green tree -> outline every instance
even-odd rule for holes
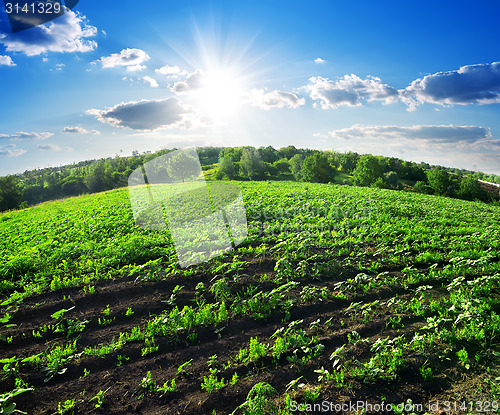
[[[218,147],[214,147],[210,146],[211,147],[203,147],[197,148],[197,150],[200,162],[203,165],[209,165],[217,163],[219,159],[219,155],[222,149]]]
[[[422,167],[415,163],[407,161],[403,161],[398,169],[394,169],[402,179],[408,180],[416,182],[417,181],[427,181],[427,179],[425,171]]]
[[[472,176],[468,175],[463,177],[460,183],[460,187],[458,193],[458,197],[462,199],[470,200],[474,200],[478,199],[480,200],[484,200],[486,195],[484,190],[481,187],[478,181]]]
[[[261,147],[257,150],[263,162],[272,163],[276,161],[278,159],[278,155],[277,150],[275,150],[272,146],[269,146],[265,147]]]
[[[277,168],[279,172],[283,174],[290,173],[290,164],[288,160],[284,158],[278,160],[273,163],[276,168]]]
[[[219,167],[216,174],[216,178],[219,179],[226,177],[231,180],[235,177],[236,171],[236,167],[234,162],[233,161],[232,157],[223,157],[219,162]]]
[[[390,189],[391,187],[385,180],[383,177],[379,177],[370,185],[373,187],[375,187],[385,189]]]
[[[333,168],[329,163],[326,155],[322,153],[315,153],[314,155],[306,157],[302,165],[300,173],[302,180],[312,182],[326,183],[332,180],[334,176],[335,172]]]
[[[272,163],[264,162],[265,169],[268,176],[273,179],[277,179],[280,173],[276,166]]]
[[[301,154],[295,154],[290,160],[290,169],[294,177],[297,181],[301,180],[302,176],[301,175],[301,170],[304,159],[304,156]]]
[[[384,174],[384,181],[388,186],[390,188],[394,189],[398,189],[400,186],[400,182],[398,174],[394,171],[388,171],[390,172]]]
[[[434,169],[427,172],[427,177],[429,184],[436,194],[441,195],[445,195],[447,190],[450,183],[449,176],[447,172],[443,170]]]
[[[83,178],[81,177],[69,176],[61,181],[61,190],[64,196],[74,196],[82,194],[86,192],[86,188],[83,182]]]
[[[101,160],[89,167],[87,172],[84,177],[84,183],[90,192],[98,192],[102,191],[107,190],[107,178],[105,170],[105,160]]]
[[[280,148],[278,151],[278,152],[280,156],[289,160],[298,153],[298,150],[292,145],[289,146]]]
[[[122,173],[118,171],[113,171],[111,174],[111,178],[112,188],[123,187],[121,186],[126,186],[128,176],[126,176]]]
[[[18,184],[18,177],[10,175],[5,177],[0,177],[0,211],[18,208],[21,202],[22,196],[22,192]]]
[[[255,148],[245,148],[242,152],[240,163],[240,167],[244,176],[252,180],[262,178],[265,170],[265,167],[258,152]]]
[[[169,176],[173,179],[179,180],[183,183],[188,179],[192,179],[198,175],[200,171],[200,165],[198,160],[184,152],[180,152],[168,159],[166,168]]]
[[[235,163],[240,161],[241,159],[243,148],[241,147],[226,147],[228,148],[223,148],[219,155],[219,159],[225,158],[227,157],[231,157]]]
[[[336,172],[340,164],[340,153],[336,152],[336,151],[327,150],[322,152],[323,156],[324,155],[328,161],[329,164]]]
[[[414,186],[414,190],[419,193],[428,194],[432,194],[433,192],[433,188],[423,181],[417,181]]]
[[[379,162],[378,158],[372,155],[365,155],[360,157],[357,163],[357,165],[353,172],[353,175],[355,184],[362,186],[369,186],[376,182],[378,178],[382,177],[382,168]]]
[[[339,154],[338,159],[340,166],[340,170],[341,170],[348,173],[352,173],[356,167],[358,161],[360,157],[357,153],[352,152],[349,152],[345,153]]]
[[[37,185],[29,185],[25,187],[24,186],[22,200],[25,201],[30,205],[42,202],[44,199],[45,201],[45,195],[43,186]]]

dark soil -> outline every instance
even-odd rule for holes
[[[350,299],[301,304],[293,306],[289,320],[284,323],[284,313],[280,311],[263,320],[255,320],[250,317],[232,319],[220,332],[213,327],[197,328],[198,339],[194,344],[181,334],[177,344],[166,338],[156,337],[157,352],[142,357],[140,350],[144,343],[127,343],[122,349],[103,358],[82,355],[66,364],[67,371],[44,383],[44,374],[25,364],[20,367],[19,376],[35,389],[16,397],[17,409],[33,414],[56,414],[59,402],[74,399],[77,414],[101,413],[106,414],[229,414],[244,402],[250,389],[258,382],[268,382],[281,394],[285,393],[288,383],[301,376],[304,384],[317,384],[317,368],[331,369],[332,363],[328,358],[334,350],[347,342],[347,334],[355,330],[363,337],[374,341],[380,337],[405,335],[409,341],[416,329],[425,325],[425,319],[402,315],[404,327],[393,330],[387,323],[390,312],[382,306],[368,323],[352,319],[344,310],[351,303]],[[78,351],[83,351],[84,347],[108,343],[122,332],[128,332],[132,326],[142,326],[148,318],[170,308],[165,302],[177,284],[184,287],[178,294],[175,304],[180,308],[194,303],[196,285],[201,281],[208,287],[214,275],[196,275],[188,278],[173,277],[153,282],[141,281],[135,275],[118,280],[103,280],[95,284],[95,293],[85,295],[80,288],[68,288],[30,298],[22,303],[10,322],[18,326],[1,330],[1,335],[14,337],[11,343],[2,342],[0,358],[33,356],[59,344],[77,339]],[[416,354],[409,357],[408,363],[396,381],[366,384],[347,377],[345,386],[340,388],[331,382],[323,387],[318,403],[324,400],[337,404],[352,401],[399,403],[409,400],[426,405],[434,399],[456,399],[459,386],[470,389],[470,398],[476,391],[453,360],[448,363],[431,362],[441,369],[432,381],[424,381],[418,370],[423,363],[421,355]],[[277,329],[294,320],[303,320],[301,327],[326,347],[323,354],[302,365],[297,364],[290,368],[290,362],[284,357],[277,363],[265,359],[259,365],[235,363],[218,374],[228,380],[237,371],[240,381],[210,394],[200,388],[203,377],[209,375],[207,360],[215,354],[221,366],[235,357],[239,349],[247,347],[252,336],[264,343]],[[89,321],[84,331],[66,339],[59,334],[47,333],[42,340],[34,338],[32,332],[54,322],[51,313],[72,308],[64,318]],[[238,283],[241,289],[257,280],[254,276],[266,273],[272,276],[275,262],[268,258],[245,258],[249,263]],[[149,370],[158,385],[175,378],[178,391],[165,394],[145,391],[140,385]],[[387,300],[397,294],[404,299],[405,291],[385,289],[358,295],[355,301]],[[347,360],[367,361],[370,348],[361,344],[350,349]],[[305,279],[300,282],[334,290],[335,278],[322,281]],[[14,379],[8,377],[0,380],[0,392],[15,389]],[[312,329],[309,324],[319,319],[323,322],[332,318],[331,328]],[[103,406],[95,409],[96,400],[89,401],[100,391],[106,391]],[[177,374],[177,367],[192,360],[186,373]],[[110,325],[98,325],[98,318],[114,319]],[[129,358],[118,367],[118,354]],[[204,294],[207,302],[215,301],[208,291]],[[111,313],[105,317],[102,312],[109,304]],[[124,316],[129,307],[135,313],[129,317]],[[259,288],[265,291],[267,282],[262,282]],[[397,274],[398,268],[389,271]],[[84,370],[91,372],[84,377]]]

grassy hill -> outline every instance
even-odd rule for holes
[[[187,269],[179,269],[169,234],[135,227],[126,188],[42,204],[32,208],[0,214],[0,343],[0,393],[28,389],[7,401],[17,403],[17,409],[33,414],[54,413],[102,413],[223,414],[294,413],[299,404],[320,404],[325,400],[334,405],[359,401],[375,404],[401,404],[411,398],[416,413],[432,412],[427,403],[439,400],[439,409],[451,413],[477,413],[479,403],[496,413],[494,401],[500,397],[498,358],[500,338],[500,207],[467,201],[381,189],[289,182],[236,182],[243,190],[250,232],[244,244],[221,257]]]

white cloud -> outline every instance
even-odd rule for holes
[[[83,39],[96,36],[97,32],[96,27],[89,25],[85,22],[85,17],[72,11],[67,11],[66,13],[55,20],[46,24],[34,27],[28,30],[16,33],[0,33],[0,43],[4,45],[9,52],[21,52],[28,56],[33,56],[42,54],[48,52],[88,52],[93,50],[98,46],[95,41]]]
[[[457,70],[434,73],[414,81],[407,88],[399,90],[381,82],[379,78],[371,76],[363,79],[353,74],[334,80],[321,77],[310,77],[310,83],[303,88],[308,91],[312,99],[319,102],[323,109],[334,108],[342,106],[362,106],[364,101],[381,101],[385,104],[393,103],[400,100],[407,105],[409,111],[415,110],[417,106],[426,103],[442,105],[469,105],[473,104],[482,105],[496,103],[500,103],[500,61],[488,64],[466,65]],[[319,64],[324,62],[320,57],[314,61]]]
[[[483,104],[500,103],[500,62],[495,62],[490,64],[483,64],[463,66],[458,70],[437,73],[425,76],[424,78],[413,81],[411,85],[405,89],[400,91],[401,99],[409,106],[409,110],[413,110],[418,105],[425,103],[430,103],[443,105],[450,104],[466,105],[473,104]]]
[[[18,157],[27,152],[27,150],[21,149],[19,149],[14,146],[10,146],[6,147],[0,147],[0,156],[9,157]]]
[[[37,133],[33,132],[29,133],[25,132],[16,132],[18,133],[8,134],[0,134],[0,139],[16,140],[23,139],[44,140],[54,135],[53,133],[44,132],[42,133]]]
[[[54,144],[39,144],[41,145],[37,145],[36,148],[37,150],[52,151],[60,151],[61,149],[60,147]]]
[[[152,88],[158,88],[159,86],[156,80],[151,77],[147,76],[142,76],[144,77],[139,78],[145,82],[149,83]]]
[[[16,66],[11,57],[6,55],[0,55],[0,66]]]
[[[326,62],[326,61],[321,58],[317,57],[319,58],[317,58],[313,61],[317,64],[322,64]]]
[[[334,81],[327,78],[319,77],[314,77],[310,78],[310,84],[305,87],[312,99],[320,102],[323,109],[334,108],[341,106],[361,106],[363,98],[369,101],[382,101],[386,104],[392,103],[398,101],[398,91],[394,88],[381,82],[380,78],[369,76],[365,79],[361,79],[357,75],[351,74]]]
[[[203,71],[198,70],[188,75],[184,81],[180,81],[175,83],[171,89],[174,92],[178,94],[186,94],[192,91],[202,88],[204,84],[204,80],[206,79],[206,75]]]
[[[67,126],[61,131],[62,133],[71,134],[85,134],[100,135],[101,133],[100,131],[96,130],[90,130],[90,131],[83,128],[77,126],[75,127],[71,127]]]
[[[273,108],[297,108],[305,104],[305,98],[300,98],[295,94],[290,92],[275,90],[267,93],[262,89],[252,89],[247,99],[250,105],[267,110]]]
[[[144,51],[140,49],[128,48],[123,50],[119,53],[114,53],[107,57],[102,57],[99,61],[103,68],[111,68],[119,66],[124,66],[133,68],[130,70],[141,70],[143,69],[141,65],[144,62],[150,59],[149,55]]]
[[[472,143],[491,138],[491,133],[488,128],[477,126],[434,125],[392,126],[394,125],[378,126],[371,126],[356,124],[351,127],[332,131],[329,133],[332,137],[346,140],[353,139],[375,140],[376,141],[383,139],[400,140],[404,139],[417,140],[431,142],[448,142],[452,143],[463,142]]]
[[[88,114],[93,115],[102,123],[106,123],[115,127],[121,127],[135,130],[148,131],[164,128],[176,128],[187,129],[193,127],[193,121],[189,119],[189,115],[192,115],[193,111],[189,106],[182,105],[180,101],[174,97],[160,100],[148,100],[125,102],[103,110],[93,109],[87,111]]]
[[[172,66],[166,65],[154,71],[159,74],[164,75],[171,77],[177,77],[186,74],[186,71],[182,70],[177,66]]]
[[[138,72],[142,71],[148,67],[145,65],[139,65],[141,64],[137,65],[128,66],[127,69],[128,72]]]

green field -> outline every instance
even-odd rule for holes
[[[500,370],[497,365],[500,354],[500,207],[448,198],[381,189],[289,182],[232,182],[242,187],[250,234],[239,248],[206,263],[180,270],[168,233],[140,229],[135,225],[126,188],[41,204],[32,208],[0,214],[0,398],[4,414],[15,401],[17,409],[33,414],[75,413],[254,414],[312,413],[314,408],[303,406],[330,402],[334,406],[358,401],[395,406],[392,413],[433,412],[428,402],[437,402],[446,413],[500,413]],[[412,400],[413,410],[398,412],[396,405]],[[343,413],[378,413],[360,409]]]

